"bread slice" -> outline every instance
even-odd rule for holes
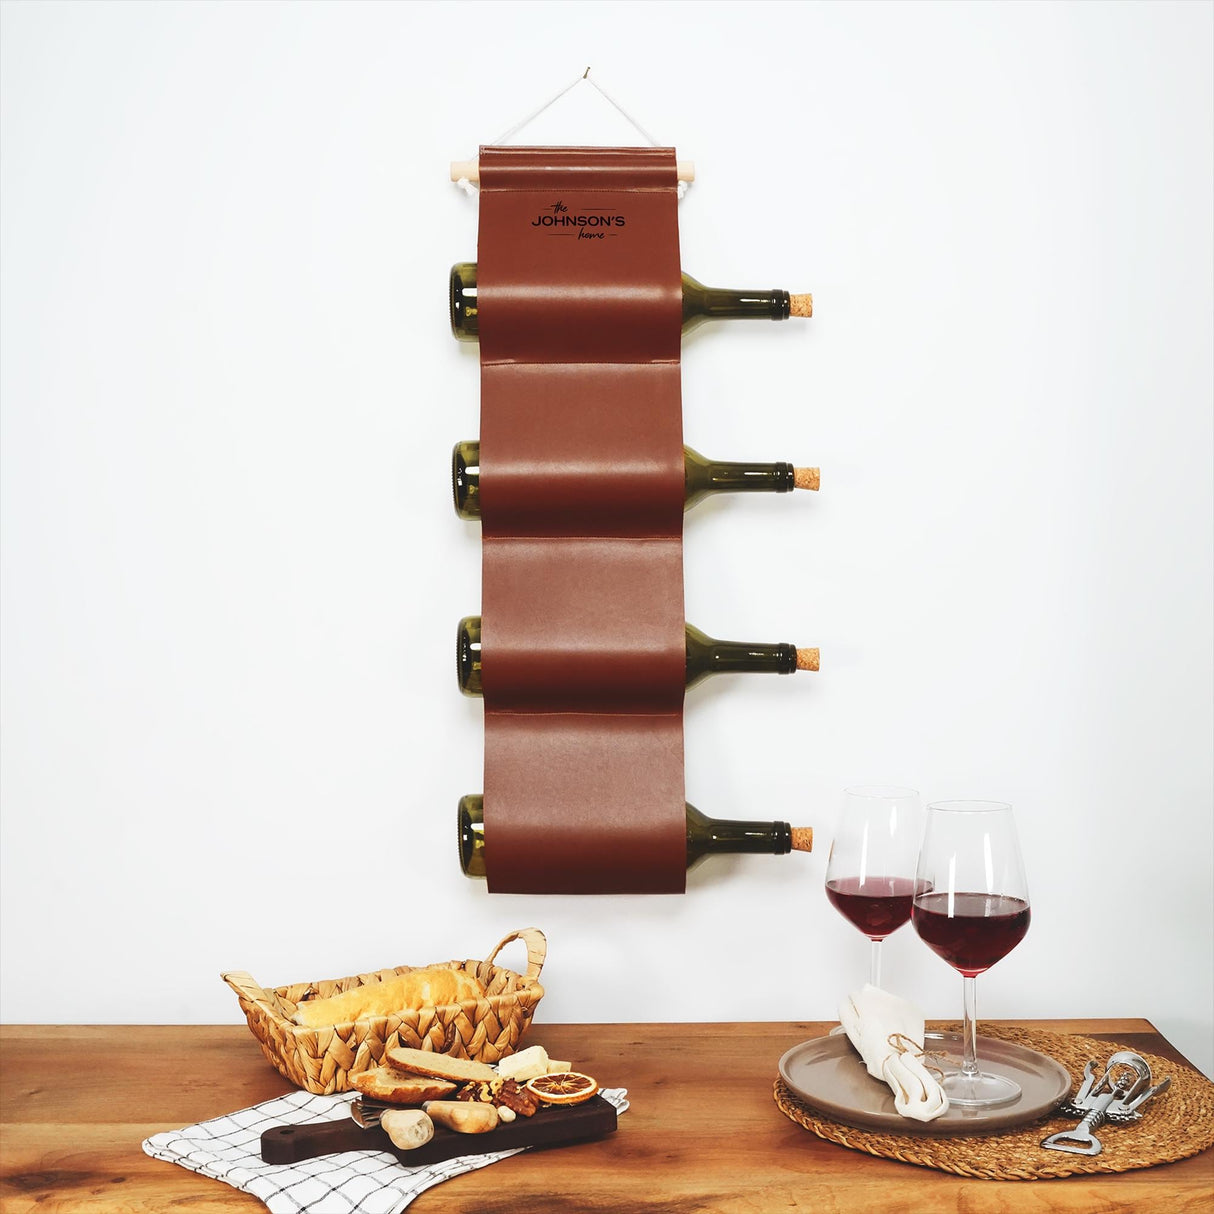
[[[411,1074],[433,1077],[458,1083],[497,1079],[497,1074],[489,1065],[472,1060],[458,1058],[448,1055],[406,1047],[397,1047],[386,1051],[385,1058],[391,1067]]]
[[[355,1089],[368,1098],[392,1104],[409,1105],[418,1105],[430,1100],[440,1100],[449,1096],[457,1090],[457,1084],[450,1081],[411,1074],[389,1067],[379,1067],[352,1075],[350,1081]]]

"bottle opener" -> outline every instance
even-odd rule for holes
[[[1085,1155],[1098,1155],[1103,1149],[1093,1132],[1106,1121],[1116,1124],[1129,1124],[1141,1120],[1140,1107],[1150,1098],[1170,1086],[1170,1077],[1152,1087],[1150,1067],[1143,1058],[1131,1051],[1119,1051],[1110,1057],[1103,1073],[1097,1080],[1096,1062],[1087,1062],[1083,1082],[1077,1094],[1060,1106],[1059,1112],[1082,1119],[1074,1129],[1055,1133],[1040,1143],[1045,1148]]]

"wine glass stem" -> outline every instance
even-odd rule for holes
[[[976,1077],[979,1073],[976,1046],[976,977],[963,975],[964,1026],[963,1031],[963,1060],[961,1070],[966,1077]]]
[[[880,987],[881,969],[881,949],[882,939],[871,939],[870,962],[870,984],[875,987]]]

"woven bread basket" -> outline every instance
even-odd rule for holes
[[[429,966],[463,970],[481,982],[486,997],[474,1001],[402,1011],[389,1016],[365,1019],[339,1025],[311,1028],[295,1024],[292,1017],[303,998],[325,998],[372,982],[379,982],[423,967],[405,966],[342,978],[294,984],[266,991],[245,971],[224,972],[221,976],[236,993],[251,1030],[274,1067],[292,1083],[314,1094],[330,1094],[351,1089],[350,1076],[379,1065],[386,1049],[404,1046],[492,1063],[516,1051],[544,991],[538,980],[546,955],[546,938],[539,929],[527,928],[508,934],[483,961],[450,961]],[[501,949],[520,938],[528,949],[525,975],[494,964]]]

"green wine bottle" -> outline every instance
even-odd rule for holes
[[[711,675],[723,673],[767,673],[788,674],[798,670],[817,671],[821,662],[818,648],[800,648],[784,643],[755,643],[722,641],[712,638],[690,625],[685,625],[686,658],[686,686],[690,687]],[[481,642],[481,616],[461,618],[457,632],[457,677],[461,691],[468,696],[483,696]]]
[[[758,463],[710,461],[689,447],[684,447],[685,510],[714,492],[769,492],[782,493],[800,489],[817,491],[820,487],[820,470],[816,468],[798,468],[786,462]],[[454,446],[452,457],[452,484],[455,509],[460,518],[471,520],[480,519],[480,441],[461,441]]]
[[[794,828],[784,821],[765,822],[717,819],[709,818],[689,803],[685,803],[687,868],[691,869],[709,855],[737,853],[786,854],[792,851],[812,852],[813,828]],[[486,876],[483,796],[468,795],[461,798],[458,805],[458,840],[461,869],[469,877],[482,878]]]
[[[812,294],[791,294],[784,290],[737,290],[706,287],[684,273],[682,277],[682,325],[684,333],[710,319],[760,319],[785,320],[791,316],[808,318],[812,316]],[[453,265],[450,275],[450,320],[454,337],[464,341],[477,341],[479,337],[477,294],[477,265],[474,261]]]

